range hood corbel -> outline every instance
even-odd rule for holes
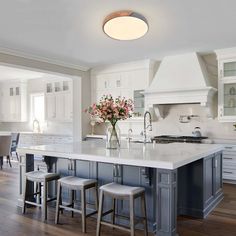
[[[160,119],[165,118],[165,105],[176,104],[199,104],[205,108],[207,117],[212,118],[214,117],[214,113],[212,104],[213,97],[217,90],[216,88],[210,86],[208,75],[206,70],[205,65],[201,58],[196,52],[182,55],[165,57],[162,62],[150,86],[144,91],[145,97],[145,106],[149,108],[155,106],[155,110],[156,116]]]

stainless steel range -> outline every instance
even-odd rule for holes
[[[162,135],[160,136],[156,136],[152,138],[152,142],[153,141],[157,143],[169,143],[178,142],[195,143],[201,143],[202,141],[203,140],[208,138],[209,137],[202,136],[198,137],[194,136],[183,136],[167,135]]]

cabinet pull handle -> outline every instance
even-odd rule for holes
[[[215,168],[217,168],[218,164],[218,162],[216,158],[215,160]]]
[[[225,171],[222,172],[228,174],[233,174],[233,172]]]
[[[233,149],[233,147],[232,146],[229,146],[225,147],[225,149]]]
[[[113,177],[117,177],[117,167],[114,163],[113,168]]]
[[[224,157],[223,159],[228,160],[233,160],[233,158]]]

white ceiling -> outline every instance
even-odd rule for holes
[[[236,46],[236,31],[234,25],[236,21],[236,0],[230,0],[225,1],[219,0],[127,0],[124,1],[118,0],[42,0],[38,1],[32,0],[0,0],[0,49],[10,49],[23,53],[53,60],[64,63],[78,65],[78,64],[91,67],[107,63],[122,62],[146,58],[159,59],[166,55],[174,54],[192,51],[205,52],[210,52],[215,49]],[[135,41],[123,42],[110,39],[102,32],[102,22],[107,15],[114,11],[124,9],[136,11],[144,15],[148,21],[149,25],[149,31],[146,36]]]

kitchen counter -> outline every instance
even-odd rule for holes
[[[160,236],[173,236],[177,234],[177,215],[186,215],[201,218],[205,218],[223,198],[222,181],[222,145],[210,144],[173,143],[165,144],[150,144],[130,143],[129,147],[126,142],[122,142],[120,150],[110,150],[106,149],[104,140],[89,140],[91,141],[76,142],[72,143],[36,146],[18,148],[18,152],[20,157],[20,169],[19,173],[20,185],[20,193],[18,205],[22,207],[22,192],[25,172],[34,171],[34,155],[43,155],[49,172],[57,172],[63,175],[75,175],[80,177],[97,179],[99,186],[112,182],[116,182],[133,186],[141,186],[145,188],[147,203],[147,210],[149,231],[154,232]],[[120,215],[128,215],[129,208],[122,204],[118,204],[117,211]],[[27,188],[27,193],[32,195],[34,188],[33,182]],[[140,215],[140,210],[137,206],[136,213]],[[52,190],[51,197],[55,194],[52,186]],[[128,224],[130,223],[122,221],[119,223]],[[111,203],[106,201],[105,205],[109,205]]]
[[[65,144],[51,145],[44,145],[21,148],[18,149],[18,153],[24,154],[29,153],[38,155],[38,154],[46,156],[54,156],[62,158],[74,159],[99,162],[138,166],[168,169],[172,170],[180,167],[212,154],[223,150],[223,146],[215,144],[194,144],[180,143],[158,144],[150,144],[142,145],[144,144],[130,143],[129,149],[127,146],[127,142],[123,142],[119,150],[110,150],[105,148],[105,144],[101,142],[92,141],[88,142],[84,141],[82,142],[78,142]]]

